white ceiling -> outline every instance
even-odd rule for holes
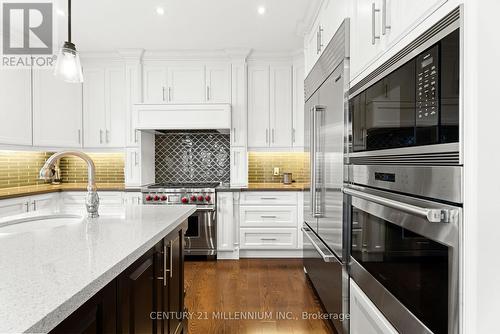
[[[142,48],[148,50],[217,50],[235,48],[247,48],[262,51],[280,52],[297,50],[303,46],[303,41],[297,32],[305,25],[309,24],[321,0],[83,0],[72,2],[73,40],[79,50],[87,52],[102,52],[125,48]],[[66,17],[58,17],[58,40],[66,39],[65,27]],[[56,6],[66,12],[66,0],[56,0]],[[158,6],[165,8],[165,13],[162,17],[155,13]],[[263,15],[259,15],[256,10],[260,6],[265,6],[267,12]]]

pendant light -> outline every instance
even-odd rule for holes
[[[65,41],[57,56],[57,59],[54,74],[58,77],[67,82],[74,83],[79,83],[83,82],[83,75],[79,55],[74,44],[71,41],[71,0],[68,0],[68,41]]]

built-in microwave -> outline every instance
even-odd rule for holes
[[[352,129],[350,150],[352,154],[370,152],[371,155],[377,155],[375,151],[408,148],[420,148],[419,153],[424,146],[434,145],[432,149],[425,149],[426,153],[437,151],[455,151],[460,139],[460,117],[459,106],[460,84],[460,29],[456,27],[448,28],[416,45],[411,45],[406,54],[398,55],[378,71],[350,89],[349,110]],[[439,145],[447,149],[439,149]],[[405,150],[411,154],[413,150]]]

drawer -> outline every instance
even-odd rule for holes
[[[298,196],[297,192],[290,191],[280,192],[260,192],[246,191],[241,193],[240,204],[243,205],[297,205],[297,200]]]
[[[271,206],[240,206],[240,227],[297,227],[297,211],[295,206],[283,206],[279,207]]]
[[[240,249],[297,249],[297,228],[240,228]]]
[[[123,194],[120,192],[100,192],[98,191],[100,206],[104,205],[107,206],[119,206],[123,205]],[[64,192],[60,195],[62,195],[62,202],[64,206],[79,205],[84,205],[86,200],[87,192]]]

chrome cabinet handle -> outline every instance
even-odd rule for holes
[[[277,217],[278,216],[270,215],[261,215],[261,218],[276,219]]]
[[[385,35],[387,30],[391,29],[391,25],[388,25],[387,22],[387,0],[383,0],[382,17],[382,35]]]
[[[457,217],[456,210],[424,208],[410,204],[370,194],[360,191],[344,187],[343,192],[348,195],[381,205],[407,213],[413,215],[423,218],[432,223],[448,223],[453,221]]]
[[[278,198],[274,197],[261,197],[261,200],[275,200]]]
[[[163,275],[163,285],[166,286],[167,286],[167,279],[166,275],[167,271],[167,261],[166,257],[167,251],[167,247],[164,243],[163,260],[163,266],[164,270]]]
[[[168,100],[170,103],[172,99],[171,96],[171,87],[168,87]]]
[[[318,54],[322,52],[323,45],[322,42],[322,35],[323,29],[320,24],[318,31]]]
[[[265,241],[275,241],[278,239],[276,238],[265,238],[261,237],[260,240]]]
[[[207,101],[210,101],[210,88],[208,85],[206,88],[206,97]]]
[[[162,100],[165,101],[165,88],[166,87],[162,86]]]
[[[134,139],[135,143],[138,143],[138,131],[136,130],[134,130],[134,136],[135,138]]]
[[[24,205],[26,207],[26,211],[24,212],[29,212],[29,202],[25,202]]]
[[[275,143],[275,130],[273,127],[272,132],[272,143]]]
[[[78,144],[81,144],[81,129],[78,129]]]
[[[292,130],[292,143],[295,143],[296,141],[296,135],[295,133],[296,131],[294,127]]]
[[[138,164],[138,157],[137,159],[138,153],[136,152],[134,152],[134,163],[136,167]]]
[[[107,130],[105,132],[106,143],[109,143],[109,136],[110,132],[111,131]]]
[[[325,254],[311,236],[310,233],[314,233],[308,228],[302,227],[301,228],[302,231],[309,241],[320,255],[323,258],[324,262],[332,262],[337,261],[336,256],[332,254],[332,255]],[[318,243],[322,241],[318,239]]]
[[[103,142],[103,131],[101,128],[99,131],[99,141],[101,145]]]
[[[372,45],[375,45],[375,41],[378,39],[380,39],[380,36],[377,36],[375,31],[376,29],[375,14],[378,12],[380,12],[380,9],[376,9],[375,4],[376,3],[372,3]]]

